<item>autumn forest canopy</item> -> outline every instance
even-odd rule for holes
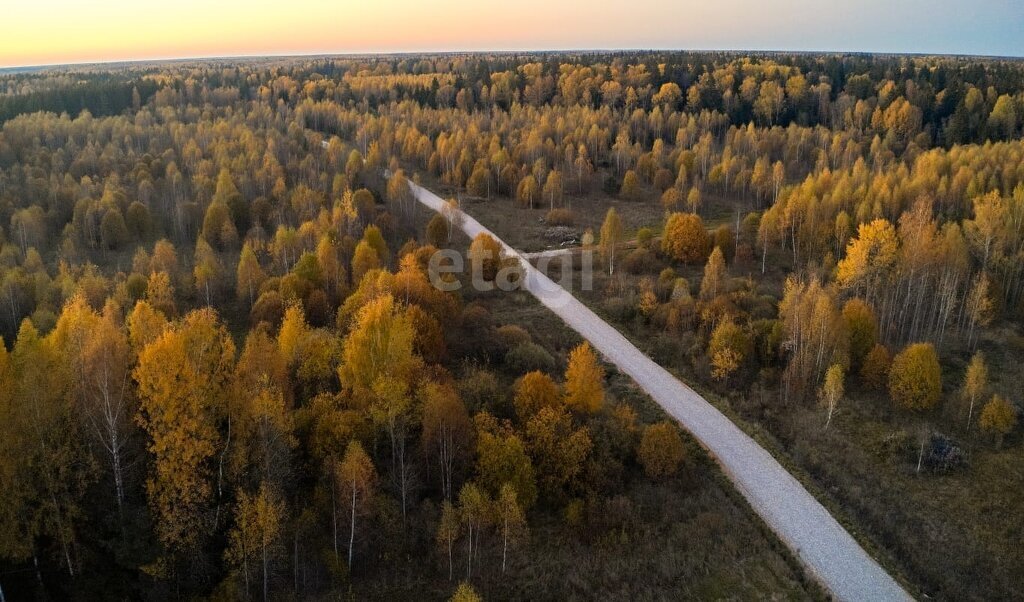
[[[973,58],[766,53],[613,52],[464,54],[181,61],[0,74],[0,584],[9,599],[236,599],[375,598],[816,597],[824,594],[687,433],[584,341],[523,291],[438,290],[430,258],[440,248],[467,252],[466,272],[443,277],[468,283],[473,268],[489,280],[514,261],[487,235],[468,240],[459,230],[459,213],[473,215],[509,243],[526,251],[563,249],[560,261],[594,253],[594,287],[577,295],[655,360],[694,387],[779,459],[911,593],[945,599],[1012,599],[1019,583],[1024,445],[1016,419],[1024,397],[1024,61]],[[452,199],[440,215],[417,204],[411,181]]]

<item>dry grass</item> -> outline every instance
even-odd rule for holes
[[[464,209],[514,247],[525,252],[535,252],[557,247],[559,241],[546,237],[545,232],[549,226],[543,221],[551,206],[545,203],[539,203],[532,209],[520,205],[513,199],[494,195],[491,199],[472,199],[464,202]],[[639,202],[626,201],[606,195],[600,191],[595,183],[593,192],[582,196],[567,194],[562,206],[572,210],[574,217],[574,228],[579,236],[588,228],[598,233],[608,207],[615,207],[623,221],[626,237],[631,239],[634,232],[641,227],[659,228],[664,216],[664,211],[654,191],[646,191]],[[433,189],[443,196],[453,196],[451,192],[437,186],[435,181]]]

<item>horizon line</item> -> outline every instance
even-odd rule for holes
[[[543,49],[535,48],[501,49],[402,50],[332,51],[323,52],[214,55],[202,55],[167,57],[106,59],[99,60],[11,65],[0,65],[0,72],[15,72],[19,70],[38,70],[95,66],[142,65],[149,63],[159,63],[275,59],[318,58],[345,58],[401,56],[519,54],[568,54],[575,53],[606,54],[630,52],[641,53],[666,52],[691,53],[823,55],[856,55],[986,59],[991,60],[1024,60],[1024,54],[1012,55],[982,54],[946,52],[852,50],[844,49],[822,50],[752,49],[724,48],[637,47],[609,48],[557,48]]]

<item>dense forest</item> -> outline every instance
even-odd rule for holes
[[[581,298],[757,437],[915,593],[946,599],[1010,599],[1017,589],[1023,449],[1017,427],[1024,353],[1024,62],[994,59],[847,55],[632,52],[403,56],[183,62],[0,75],[0,449],[0,588],[13,599],[402,597],[568,598],[597,596],[816,597],[822,593],[730,488],[711,459],[627,380],[521,292],[441,291],[431,285],[430,258],[439,248],[489,248],[493,241],[460,237],[456,210],[434,216],[416,205],[409,181],[436,189],[518,248],[596,254],[601,272]]]

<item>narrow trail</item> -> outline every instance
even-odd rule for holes
[[[579,254],[585,249],[581,246],[573,246],[571,247],[558,248],[532,252],[518,252],[519,256],[528,260],[544,258],[551,258]],[[629,250],[634,249],[639,245],[638,240],[632,239],[621,243],[615,246],[618,252],[623,252]],[[660,239],[653,239],[652,244],[656,245]]]
[[[534,267],[517,251],[506,244],[472,217],[462,212],[458,225],[470,238],[485,232],[499,241],[508,255],[519,258],[525,277],[524,288],[586,339],[608,360],[629,376],[703,445],[716,460],[727,476],[752,507],[806,568],[836,599],[847,601],[911,600],[911,596],[874,560],[815,498],[770,454],[700,395],[646,356],[613,327],[605,322],[571,294]],[[437,212],[442,212],[444,201],[430,190],[409,183],[417,200]]]

